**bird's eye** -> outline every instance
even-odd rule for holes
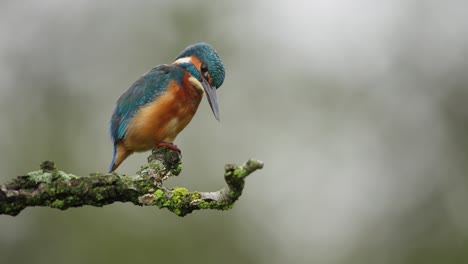
[[[201,71],[203,75],[208,71],[208,66],[207,65],[203,63],[201,66]]]
[[[203,77],[208,80],[209,78],[208,66],[207,65],[203,63],[201,66],[201,72]]]

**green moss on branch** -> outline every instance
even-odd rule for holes
[[[244,185],[244,179],[252,172],[263,167],[263,163],[255,160],[250,160],[242,166],[226,165],[225,170],[225,178],[227,186],[216,192],[202,192],[190,191],[185,188],[168,189],[163,187],[163,181],[172,176],[176,176],[180,174],[182,167],[180,159],[180,154],[166,147],[161,147],[152,153],[148,159],[148,163],[144,164],[135,176],[120,175],[115,173],[111,174],[95,173],[83,177],[59,171],[53,162],[49,161],[43,162],[40,170],[31,172],[24,176],[20,176],[5,184],[0,185],[0,214],[15,216],[27,207],[36,206],[43,206],[65,210],[71,207],[80,207],[86,205],[99,207],[116,202],[130,202],[136,205],[156,206],[160,208],[166,208],[179,216],[184,216],[196,210],[207,209],[227,210],[231,208],[236,200],[241,196]]]

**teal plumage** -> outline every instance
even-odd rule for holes
[[[189,46],[180,53],[176,58],[176,60],[182,58],[190,56],[195,56],[201,61],[207,64],[208,68],[213,79],[213,84],[217,89],[222,85],[225,77],[225,72],[224,67],[220,59],[218,54],[216,52],[209,44],[205,43],[198,43],[193,45]],[[201,81],[201,79],[198,80]]]
[[[109,132],[114,145],[112,161],[110,165],[110,171],[115,163],[118,142],[124,138],[127,130],[129,122],[138,110],[145,105],[152,102],[164,92],[170,80],[181,80],[184,73],[184,69],[177,65],[159,65],[150,70],[138,79],[125,93],[121,95],[117,102],[114,112],[111,119]]]
[[[138,79],[125,93],[121,95],[117,102],[116,107],[112,116],[110,126],[110,132],[111,138],[114,144],[125,137],[126,130],[129,122],[136,112],[143,106],[154,101],[159,96],[164,92],[170,80],[177,80],[181,81],[184,74],[184,69],[177,65],[160,65],[155,67]]]
[[[205,43],[198,43],[185,48],[177,57],[173,64],[156,66],[137,80],[118,100],[110,122],[109,132],[114,146],[113,157],[109,171],[113,171],[130,155],[136,151],[144,151],[163,145],[179,150],[172,143],[179,132],[188,124],[195,113],[202,97],[205,93],[216,119],[219,120],[218,103],[216,93],[216,89],[222,85],[225,75],[224,67],[216,51],[209,45]]]

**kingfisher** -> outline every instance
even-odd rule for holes
[[[109,131],[114,146],[112,161],[108,172],[114,172],[127,157],[135,152],[141,152],[165,146],[180,152],[178,148],[173,143],[176,137],[188,124],[196,112],[204,93],[215,117],[219,122],[219,111],[216,90],[223,84],[225,76],[224,66],[218,54],[213,47],[206,43],[197,43],[187,47],[177,56],[172,64],[162,64],[151,69],[132,84],[130,88],[124,93],[119,98],[111,118]]]

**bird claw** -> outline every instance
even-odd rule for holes
[[[181,153],[181,151],[177,146],[172,143],[166,142],[162,142],[158,144],[153,150],[155,150],[161,147],[166,147],[175,151],[179,153]]]

